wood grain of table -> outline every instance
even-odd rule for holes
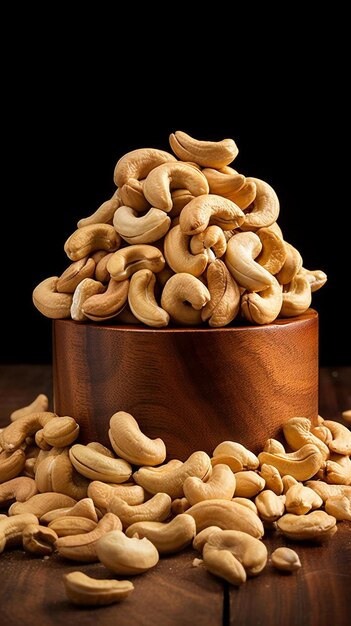
[[[102,565],[96,564],[83,565],[67,562],[55,555],[46,560],[31,557],[19,550],[2,553],[0,563],[0,623],[9,626],[26,625],[61,626],[76,623],[89,626],[98,622],[100,626],[183,626],[261,626],[349,626],[351,619],[351,523],[343,522],[338,524],[338,533],[325,545],[289,543],[299,553],[302,564],[301,570],[293,575],[284,575],[274,570],[269,563],[259,578],[251,578],[239,590],[224,584],[200,567],[194,568],[191,563],[197,554],[190,549],[179,555],[161,559],[158,565],[148,573],[134,578],[135,592],[119,605],[94,609],[74,607],[67,602],[62,582],[62,574],[78,569],[98,578],[109,577]],[[38,393],[43,392],[51,396],[51,367],[47,365],[0,365],[0,426],[6,425],[11,411],[30,402]],[[351,407],[351,368],[335,368],[322,368],[320,375],[320,413],[324,418],[341,420],[341,411]],[[270,553],[274,548],[287,543],[276,533],[266,533],[264,540]]]

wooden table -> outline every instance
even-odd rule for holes
[[[188,626],[261,626],[345,626],[351,624],[351,523],[342,522],[338,526],[338,532],[326,546],[290,544],[298,551],[303,568],[295,575],[282,575],[269,565],[259,577],[251,579],[239,589],[223,584],[203,569],[192,567],[193,558],[198,555],[190,549],[180,555],[161,560],[155,569],[142,576],[134,577],[135,591],[127,600],[118,605],[90,610],[72,607],[66,600],[62,579],[64,573],[78,569],[97,577],[106,577],[106,571],[101,564],[72,565],[55,556],[47,560],[32,558],[19,551],[2,553],[0,563],[0,623],[6,626],[36,626],[81,624],[89,626],[98,622],[100,626]],[[5,425],[11,411],[30,402],[37,393],[44,392],[51,396],[51,366],[10,365],[0,367],[0,389],[1,425]],[[320,412],[325,418],[339,419],[341,410],[351,407],[351,368],[325,368],[321,370],[320,389]],[[272,532],[264,538],[269,552],[284,542]]]

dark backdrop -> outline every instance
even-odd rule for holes
[[[112,175],[116,160],[127,151],[140,147],[153,146],[168,150],[168,134],[179,128],[199,138],[217,140],[232,136],[240,147],[235,167],[245,174],[265,179],[276,189],[281,202],[280,224],[287,240],[299,249],[307,268],[324,270],[328,275],[328,284],[313,297],[313,305],[320,313],[321,364],[350,364],[350,306],[346,302],[349,295],[350,255],[349,179],[344,157],[346,129],[348,125],[347,101],[342,73],[337,63],[338,51],[331,57],[330,49],[321,48],[317,57],[314,49],[300,59],[293,55],[281,60],[278,48],[268,59],[260,54],[252,62],[241,58],[209,66],[206,58],[191,54],[184,58],[173,57],[167,72],[156,64],[155,57],[136,67],[123,56],[116,56],[114,68],[106,75],[104,61],[97,62],[91,48],[68,58],[58,54],[54,43],[50,44],[46,33],[45,49],[32,39],[21,58],[7,75],[4,103],[3,132],[6,137],[4,152],[6,162],[3,201],[1,326],[2,330],[0,361],[45,362],[51,359],[51,323],[36,311],[31,302],[32,288],[45,277],[60,274],[68,263],[62,247],[80,217],[88,215],[113,193]]]

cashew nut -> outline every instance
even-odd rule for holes
[[[310,284],[312,294],[313,293],[320,289],[327,281],[327,275],[321,270],[308,270],[302,267],[299,273],[303,274],[307,279]]]
[[[274,438],[269,438],[266,442],[264,446],[263,451],[266,452],[273,454],[277,453],[280,454],[285,454],[285,449],[282,443]]]
[[[219,226],[213,225],[207,227],[205,230],[198,234],[191,237],[190,243],[190,247],[192,254],[197,254],[202,253],[206,254],[210,262],[218,258],[222,257],[225,253],[227,245],[226,239],[223,231]]]
[[[198,477],[203,480],[211,474],[211,463],[210,459],[206,453],[202,451],[197,451],[190,456],[185,462],[180,465],[176,465],[168,464],[168,466],[159,468],[147,467],[142,467],[133,474],[134,481],[140,485],[148,492],[154,494],[161,492],[169,494],[172,499],[184,496],[183,485],[188,476]]]
[[[96,280],[104,284],[109,283],[110,279],[110,274],[107,269],[107,264],[109,260],[113,255],[115,253],[111,252],[112,253],[106,253],[96,262],[95,277]]]
[[[31,478],[22,476],[8,480],[0,485],[0,507],[10,503],[14,500],[18,502],[24,502],[31,498],[34,495],[38,493],[38,490],[35,481]]]
[[[254,471],[249,470],[246,470],[235,473],[235,477],[236,481],[235,494],[236,496],[248,498],[256,496],[265,486],[265,480],[258,474]]]
[[[60,448],[70,445],[76,440],[79,434],[79,424],[72,417],[67,416],[63,417],[54,417],[46,423],[42,431],[42,436],[49,446]]]
[[[159,560],[159,555],[155,546],[145,537],[140,540],[138,536],[128,537],[122,532],[117,530],[107,534],[97,542],[97,551],[98,557],[105,567],[116,574],[123,575],[134,575],[143,573],[155,566]]]
[[[211,458],[211,463],[212,467],[214,467],[219,464],[223,464],[228,465],[233,473],[235,473],[242,470],[243,468],[241,461],[234,456],[230,455],[223,454],[219,454],[214,457]]]
[[[239,443],[230,441],[224,441],[217,446],[213,452],[213,456],[216,457],[222,455],[230,455],[235,457],[241,462],[242,466],[240,469],[254,470],[258,468],[259,464],[258,458],[249,450]],[[241,471],[239,470],[233,470],[236,471]]]
[[[196,504],[187,510],[187,514],[195,518],[197,533],[207,527],[216,525],[224,530],[240,530],[254,537],[261,538],[264,533],[263,525],[256,513],[247,507],[231,500],[217,499],[215,500],[203,501]]]
[[[208,261],[208,256],[203,249],[198,253],[193,253],[189,251],[189,246],[191,237],[183,233],[179,225],[177,225],[170,230],[167,234],[164,241],[164,254],[167,262],[174,272],[185,272],[197,277],[201,275],[206,268]]]
[[[293,477],[288,474],[286,475],[281,477],[281,478],[283,485],[283,494],[285,495],[290,488],[291,487],[294,485],[300,484],[302,484]]]
[[[243,232],[235,235],[228,241],[225,262],[229,270],[240,286],[251,291],[257,292],[266,289],[273,284],[273,276],[264,268],[254,260],[259,254],[262,248],[261,242],[258,236],[252,232]]]
[[[64,246],[64,249],[68,257],[73,261],[77,261],[89,255],[93,252],[99,250],[105,250],[111,252],[117,250],[121,243],[121,239],[113,226],[108,224],[91,224],[77,229],[67,240]]]
[[[287,256],[286,247],[282,238],[269,227],[258,229],[256,233],[259,237],[262,245],[262,250],[256,260],[263,267],[272,274],[276,274],[280,271],[284,264]]]
[[[242,224],[245,218],[244,214],[236,204],[230,200],[221,196],[213,194],[200,195],[191,201],[185,206],[180,214],[179,222],[182,232],[188,235],[195,235],[204,231],[211,223],[219,226],[224,230],[229,230],[237,228]]]
[[[44,394],[39,394],[30,404],[26,406],[16,410],[11,413],[10,418],[11,421],[15,421],[20,418],[29,415],[33,413],[43,412],[47,412],[49,404],[48,397]]]
[[[32,514],[27,513],[11,517],[0,518],[0,553],[2,553],[5,548],[10,548],[20,546],[22,545],[22,533],[25,527],[30,524],[39,524],[37,517]]]
[[[284,503],[279,496],[272,491],[268,489],[258,494],[255,499],[255,504],[257,508],[259,515],[263,522],[267,523],[271,523],[276,521],[283,515],[285,511],[285,507]]]
[[[212,533],[205,544],[203,550],[203,558],[206,568],[211,572],[224,579],[228,582],[234,585],[239,585],[246,581],[246,577],[258,575],[264,568],[267,562],[267,549],[262,542],[244,532],[232,530],[223,530]]]
[[[137,422],[132,415],[123,411],[119,411],[111,417],[110,422],[109,436],[113,449],[119,456],[133,464],[140,465],[146,464],[153,466],[162,463],[166,457],[166,450],[164,442],[160,438],[153,440],[142,433]]]
[[[288,474],[294,477],[295,479],[303,481],[310,479],[319,470],[323,463],[323,458],[318,448],[312,444],[305,444],[298,451],[291,453],[272,453],[262,452],[257,456],[261,464],[265,463],[272,465],[277,468],[282,476]]]
[[[19,449],[14,452],[0,452],[0,483],[4,483],[18,476],[22,471],[25,465],[26,459],[25,452],[21,449]]]
[[[13,451],[19,448],[25,441],[27,437],[34,435],[37,431],[45,426],[49,421],[55,417],[57,417],[55,413],[47,412],[40,412],[27,415],[20,418],[8,425],[0,434],[0,444],[5,451]]]
[[[73,293],[80,282],[86,278],[92,278],[94,275],[96,264],[93,258],[85,257],[70,264],[66,270],[60,276],[56,284],[56,291],[63,293]]]
[[[168,313],[158,306],[154,293],[156,281],[156,277],[151,270],[145,269],[137,271],[131,278],[128,295],[128,300],[131,311],[136,318],[147,325],[153,327],[164,327],[168,325],[169,321],[169,317]]]
[[[219,169],[209,168],[204,168],[202,171],[208,181],[210,193],[225,196],[238,192],[245,184],[245,177],[232,168],[227,166],[225,166]]]
[[[70,312],[72,300],[72,294],[62,293],[57,292],[57,284],[59,279],[56,275],[45,279],[38,284],[33,291],[32,298],[34,306],[45,316],[54,319],[62,319],[70,317]]]
[[[287,490],[285,506],[288,513],[293,513],[297,515],[304,515],[311,510],[320,508],[323,504],[322,498],[314,491],[310,488],[299,483],[294,485],[293,485]]]
[[[198,325],[202,323],[201,310],[211,298],[209,291],[201,281],[191,274],[181,272],[170,277],[164,287],[161,298],[161,307],[166,310],[173,320],[178,323],[184,325]]]
[[[230,468],[226,465],[218,464],[213,469],[211,477],[209,478],[207,482],[203,482],[200,478],[192,476],[187,477],[183,485],[184,494],[191,506],[203,500],[220,499],[226,499],[230,500],[234,494],[236,483],[236,477]]]
[[[61,493],[47,492],[45,493],[40,493],[33,496],[24,503],[16,502],[11,505],[8,511],[10,516],[16,516],[28,513],[34,514],[37,518],[41,518],[46,513],[52,510],[65,507],[72,507],[77,501],[68,496]]]
[[[140,218],[137,212],[128,206],[121,206],[114,215],[113,224],[116,230],[124,240],[131,244],[145,244],[157,241],[166,234],[170,227],[171,220],[165,212],[155,208],[149,209],[147,213]]]
[[[284,317],[288,317],[297,316],[303,314],[310,306],[312,297],[310,284],[307,279],[302,275],[298,274],[289,285],[284,286],[283,295],[283,302],[280,315]]]
[[[97,523],[102,516],[101,514],[98,518],[97,510],[94,505],[92,498],[88,497],[89,498],[84,498],[71,507],[65,507],[49,511],[40,517],[40,523],[48,524],[53,521],[60,518],[68,516],[83,517],[93,521]]]
[[[111,223],[114,214],[117,209],[120,205],[120,200],[118,194],[118,190],[116,190],[112,197],[108,200],[102,203],[98,208],[93,214],[86,218],[80,219],[77,224],[77,229],[87,226],[104,223]]]
[[[178,188],[186,189],[195,197],[208,193],[209,189],[207,181],[204,175],[197,169],[185,163],[177,162],[173,162],[160,165],[151,171],[146,178],[144,185],[144,195],[152,206],[166,212],[170,212],[173,206],[173,202],[171,194],[171,190]]]
[[[38,556],[43,556],[52,554],[55,542],[58,537],[54,530],[37,524],[38,523],[32,523],[25,526],[23,530],[22,537],[23,548],[25,551]]]
[[[145,499],[144,489],[140,486],[132,483],[116,484],[108,484],[98,481],[92,481],[88,488],[88,495],[93,501],[96,506],[106,511],[110,500],[115,496],[119,497],[130,505],[135,505],[142,504]]]
[[[134,585],[130,581],[124,580],[125,581],[95,579],[88,576],[82,572],[69,572],[64,577],[65,588],[68,599],[75,604],[86,606],[103,606],[112,604],[121,601],[130,595],[134,589]]]
[[[225,139],[217,142],[196,140],[189,135],[182,131],[177,131],[169,136],[170,145],[174,153],[183,161],[192,161],[203,167],[218,168],[223,168],[234,160],[238,153],[238,149],[235,143],[232,139]]]
[[[281,571],[286,571],[290,572],[298,570],[301,566],[301,563],[299,557],[295,551],[289,548],[285,547],[281,547],[274,550],[271,556],[271,561],[273,566],[277,569]]]
[[[278,528],[282,534],[290,539],[298,541],[302,541],[306,540],[311,541],[322,541],[332,536],[337,531],[335,517],[329,515],[323,511],[314,511],[306,515],[294,515],[289,513],[280,518],[277,522]]]
[[[311,432],[311,422],[309,419],[301,417],[297,417],[295,418],[291,418],[283,424],[283,430],[284,436],[288,444],[293,451],[300,449],[303,445],[312,444],[316,446],[320,451],[324,460],[328,459],[330,455],[328,447],[317,437]]]
[[[59,492],[77,500],[85,498],[87,494],[87,488],[89,483],[87,479],[82,477],[74,468],[69,457],[69,452],[67,448],[52,448],[38,465],[35,476],[36,483],[40,492]]]
[[[221,327],[225,326],[235,319],[239,310],[240,304],[240,292],[237,284],[225,265],[221,260],[217,259],[210,264],[207,271],[207,275],[208,289],[211,297],[210,301],[206,304],[202,310],[201,315],[203,321],[208,320],[210,327]]]
[[[171,499],[169,495],[165,493],[158,493],[148,500],[148,501],[138,505],[130,505],[116,495],[110,501],[107,508],[111,512],[118,516],[125,528],[136,522],[143,521],[156,521],[160,522],[164,520],[169,516],[171,509]]]
[[[265,484],[266,488],[273,491],[278,496],[282,494],[284,488],[282,479],[278,470],[274,466],[267,464],[262,464],[261,469],[259,473],[261,477],[265,480]]]
[[[242,230],[260,229],[258,228],[267,227],[274,223],[278,219],[280,209],[279,200],[275,191],[269,184],[262,180],[252,177],[247,179],[248,183],[253,182],[256,186],[256,195],[253,201],[251,210],[245,213],[245,220],[242,226]]]
[[[48,527],[54,531],[57,535],[56,539],[59,537],[63,537],[77,535],[84,533],[88,533],[94,530],[97,526],[97,522],[85,517],[70,515],[64,515],[49,522]]]
[[[117,162],[114,173],[114,180],[115,184],[121,187],[131,179],[140,180],[146,178],[150,171],[163,163],[176,161],[175,157],[169,153],[161,150],[150,148],[146,148],[142,149],[138,149],[127,153]]]
[[[127,481],[130,477],[132,473],[132,469],[129,463],[123,459],[112,458],[96,450],[80,444],[76,444],[69,449],[69,457],[72,464],[77,471],[83,476],[92,480],[98,480],[115,483],[122,483]]]
[[[88,319],[84,313],[83,308],[86,300],[94,295],[103,293],[105,290],[105,286],[100,282],[90,278],[87,278],[82,280],[76,288],[74,292],[73,297],[71,308],[71,318],[76,321],[85,321]]]
[[[303,261],[301,256],[297,249],[296,249],[290,244],[284,241],[286,252],[286,258],[281,270],[277,273],[276,277],[279,283],[283,285],[289,284],[301,270]]]
[[[351,521],[351,495],[348,496],[344,495],[336,495],[328,498],[325,503],[325,511],[329,514],[333,516],[338,520],[342,521],[343,520]]]
[[[253,323],[260,324],[268,324],[274,321],[278,316],[281,310],[283,301],[282,287],[273,276],[273,280],[270,286],[259,293],[246,293],[242,296],[241,303],[241,311],[246,319]]]
[[[194,518],[184,513],[174,518],[171,522],[166,523],[151,521],[143,521],[137,522],[128,527],[126,531],[127,537],[133,537],[136,532],[139,538],[146,537],[156,548],[160,554],[169,554],[178,552],[182,550],[191,543],[195,536],[196,530]]]
[[[254,201],[256,197],[256,184],[251,180],[246,179],[244,184],[240,190],[226,194],[226,198],[227,197],[244,211],[250,207]]]
[[[325,466],[320,469],[316,476],[316,477],[321,479],[328,483],[332,484],[351,485],[351,461],[349,455],[340,455],[333,453],[330,459],[326,461]]]
[[[127,302],[129,287],[129,281],[127,280],[116,281],[111,279],[105,292],[91,296],[83,302],[82,313],[88,318],[97,322],[101,322],[116,317],[121,311]]]
[[[211,526],[204,528],[204,529],[195,535],[192,545],[193,548],[202,554],[203,548],[205,544],[208,540],[210,536],[213,532],[221,531],[221,528],[218,526]]]
[[[331,451],[337,454],[344,455],[351,455],[351,431],[346,427],[340,423],[335,421],[325,420],[323,425],[329,429],[334,439],[328,444]],[[1,437],[0,440],[1,443]]]
[[[110,273],[112,278],[116,281],[123,281],[131,276],[132,274],[141,269],[149,269],[156,273],[162,270],[165,265],[165,260],[160,250],[154,246],[142,244],[132,245],[117,251],[109,260],[107,264],[107,268]]]
[[[121,187],[120,191],[120,195],[122,204],[133,209],[138,212],[144,212],[150,208],[150,203],[146,199],[143,192],[144,180],[139,180],[131,178]]]
[[[342,496],[344,495],[350,497],[351,495],[351,486],[332,484],[328,484],[322,481],[318,480],[310,480],[306,482],[306,486],[310,487],[312,489],[321,497],[324,502],[329,498],[335,496]]]
[[[88,562],[96,562],[99,558],[97,554],[97,546],[98,540],[111,531],[120,531],[122,527],[121,523],[118,517],[111,513],[107,513],[98,523],[95,529],[90,532],[71,536],[62,537],[57,540],[55,545],[59,555],[75,561]]]

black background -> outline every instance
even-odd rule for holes
[[[267,180],[277,191],[281,204],[280,224],[286,239],[300,250],[306,268],[324,270],[328,275],[328,284],[313,296],[313,305],[320,314],[321,365],[350,364],[350,267],[350,203],[347,134],[349,130],[342,35],[331,43],[330,35],[336,36],[336,25],[329,15],[317,24],[313,15],[291,21],[291,32],[277,27],[262,32],[258,15],[255,34],[251,19],[241,23],[242,43],[238,39],[238,27],[212,24],[196,31],[196,41],[188,23],[175,23],[175,34],[152,27],[140,18],[134,30],[123,29],[123,23],[108,23],[83,27],[83,21],[49,20],[51,28],[41,29],[32,22],[28,31],[23,15],[20,32],[9,22],[20,57],[7,52],[4,75],[3,152],[4,161],[2,251],[1,362],[45,362],[51,359],[51,323],[36,311],[31,302],[31,291],[46,276],[59,275],[68,264],[62,246],[80,218],[88,215],[115,191],[112,178],[115,161],[128,150],[148,146],[168,149],[168,134],[179,128],[198,138],[216,140],[233,136],[240,150],[234,166],[242,173]]]

